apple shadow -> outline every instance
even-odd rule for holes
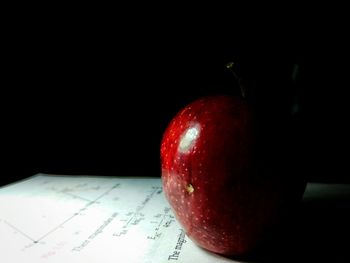
[[[232,258],[241,262],[331,262],[335,263],[342,262],[350,262],[350,185],[341,185],[335,186],[318,184],[314,184],[305,192],[303,200],[300,205],[296,208],[294,213],[290,214],[275,230],[267,241],[260,246],[252,256],[244,258]],[[340,192],[336,190],[340,188]]]

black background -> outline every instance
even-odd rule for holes
[[[235,94],[239,92],[232,76],[225,68],[225,64],[230,61],[236,62],[238,72],[248,80],[254,98],[270,112],[278,112],[297,98],[302,108],[297,118],[302,135],[298,138],[301,146],[300,151],[304,161],[300,171],[314,181],[349,182],[347,163],[348,119],[347,113],[348,105],[346,91],[348,84],[346,67],[348,63],[347,47],[344,36],[332,30],[311,28],[305,33],[299,35],[300,26],[292,30],[283,27],[277,32],[271,33],[258,29],[256,35],[248,30],[239,35],[235,27],[213,27],[195,23],[190,25],[164,22],[161,18],[150,21],[141,19],[135,22],[132,18],[116,21],[107,27],[108,21],[98,23],[81,20],[63,25],[64,17],[47,24],[47,18],[20,22],[7,28],[6,47],[2,52],[5,58],[2,82],[1,137],[2,153],[0,184],[5,184],[38,172],[70,174],[85,174],[143,176],[160,176],[159,144],[165,127],[178,110],[193,100],[202,96],[222,93]],[[296,85],[290,83],[295,63],[300,67]],[[283,120],[282,113],[275,122]]]

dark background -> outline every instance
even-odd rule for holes
[[[2,82],[1,109],[1,167],[0,184],[5,184],[39,172],[65,174],[89,174],[127,176],[160,176],[159,144],[165,127],[178,110],[193,100],[202,96],[222,93],[238,95],[239,91],[233,77],[225,68],[226,62],[235,61],[238,73],[248,81],[252,99],[260,105],[262,111],[279,113],[276,122],[283,121],[285,110],[296,101],[301,110],[296,118],[300,132],[297,139],[301,147],[297,154],[304,160],[299,170],[312,181],[349,182],[347,162],[348,121],[347,76],[348,53],[345,37],[333,31],[321,31],[312,38],[308,37],[310,32],[299,35],[298,30],[292,31],[285,29],[283,35],[269,34],[264,31],[252,36],[250,30],[241,35],[231,28],[218,31],[209,27],[186,26],[178,27],[158,22],[143,22],[133,26],[126,21],[111,28],[79,21],[62,27],[59,20],[56,24],[45,25],[45,20],[39,20],[34,23],[21,23],[14,28],[9,28],[3,52],[5,58]],[[292,75],[297,63],[299,71],[296,82],[292,82]]]

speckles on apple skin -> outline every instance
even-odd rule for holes
[[[232,116],[232,100],[228,98],[204,98],[192,104],[184,109],[172,120],[164,134],[161,147],[162,176],[164,192],[177,218],[189,236],[199,245],[209,250],[219,253],[225,253],[241,252],[241,248],[234,242],[242,231],[235,226],[242,224],[235,214],[221,211],[229,211],[231,205],[234,206],[237,199],[234,192],[224,191],[220,182],[228,180],[231,175],[226,168],[232,164],[224,158],[220,158],[220,155],[233,155],[235,147],[245,148],[246,141],[240,140],[238,145],[230,140],[232,133],[236,132],[236,123]],[[181,140],[188,130],[196,126],[201,128],[197,135],[191,131],[188,142],[184,143],[181,152],[179,146]],[[187,187],[189,183],[193,186],[194,191],[188,191]],[[236,114],[234,118],[246,118]],[[227,224],[232,230],[227,232]],[[239,169],[246,169],[244,165]],[[241,134],[247,134],[243,130]],[[224,217],[219,213],[225,213]],[[225,126],[228,121],[229,125]]]

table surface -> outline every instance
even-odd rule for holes
[[[39,174],[24,180],[0,188],[0,237],[1,263],[20,262],[98,262],[130,262],[141,263],[177,262],[181,263],[192,262],[241,262],[208,252],[198,247],[187,237],[175,218],[162,192],[161,182],[159,178],[76,176],[67,176]],[[327,262],[349,262],[350,258],[347,253],[349,242],[344,241],[350,236],[350,218],[347,214],[350,209],[350,185],[309,183],[300,208],[284,222],[280,228],[276,238],[256,253],[249,262],[308,262],[312,261]]]

